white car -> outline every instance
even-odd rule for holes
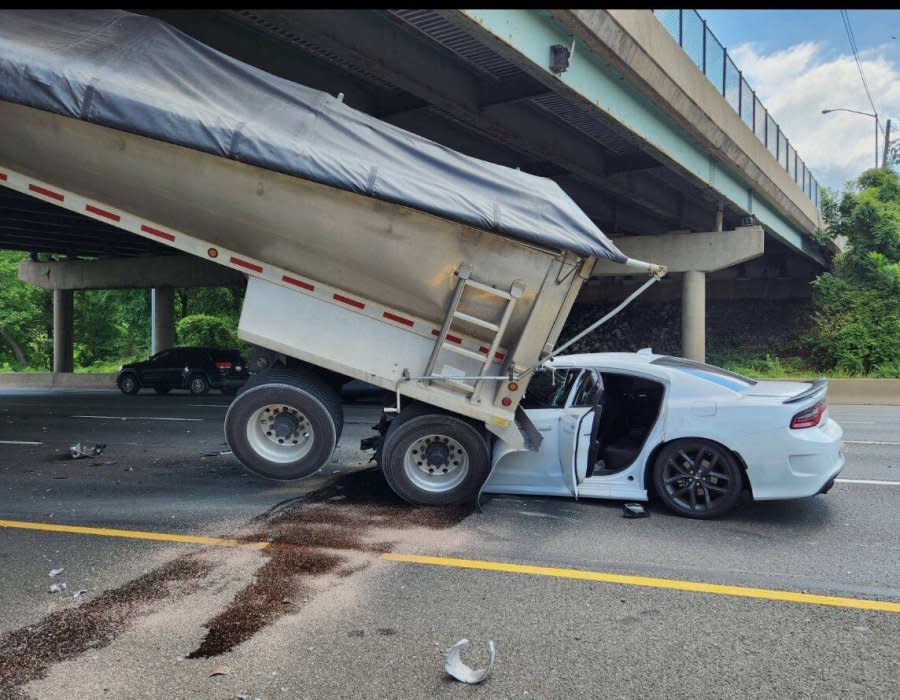
[[[499,439],[493,444],[493,470],[482,491],[489,493],[552,495],[645,501],[654,496],[672,511],[691,518],[718,517],[732,508],[746,488],[755,500],[802,498],[827,492],[844,465],[843,430],[828,414],[825,399],[827,380],[807,382],[757,381],[720,368],[680,358],[641,351],[637,353],[604,353],[561,356],[551,361],[531,381],[521,405],[543,439],[538,452],[515,450]]]

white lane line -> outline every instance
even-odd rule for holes
[[[844,442],[847,444],[873,445],[896,446],[900,446],[900,442],[892,441],[863,441],[845,440]]]
[[[879,480],[857,479],[838,478],[835,482],[839,483],[858,484],[877,485],[900,486],[900,480]]]
[[[136,420],[165,421],[205,421],[201,418],[160,417],[149,417],[131,416],[127,417],[117,416],[89,415],[74,415],[69,418],[96,419],[119,420],[123,421]]]
[[[0,444],[21,445],[42,445],[44,442],[34,441],[30,441],[0,440]]]

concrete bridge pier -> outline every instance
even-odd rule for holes
[[[761,256],[764,251],[765,232],[761,226],[748,226],[726,231],[688,233],[674,232],[658,235],[647,235],[620,237],[611,239],[627,257],[666,265],[670,273],[683,273],[682,300],[682,356],[704,363],[706,346],[706,273],[726,268]],[[612,263],[601,261],[594,267],[593,276],[610,276],[622,274],[621,268]],[[716,226],[721,227],[722,219],[717,215]]]
[[[176,341],[175,325],[174,286],[161,286],[151,289],[151,354],[155,354],[160,351],[174,346]]]
[[[682,343],[682,356],[701,362],[705,362],[706,339],[705,326],[706,296],[706,273],[698,270],[686,270],[683,274],[682,303],[682,323],[681,327]]]
[[[69,289],[53,289],[53,372],[72,372],[74,368],[73,315],[74,317],[73,290]]]
[[[48,262],[24,261],[19,264],[18,275],[19,279],[39,287],[53,290],[53,372],[72,372],[74,368],[73,337],[74,321],[73,294],[76,289],[152,288],[151,344],[153,353],[175,345],[174,287],[218,287],[239,284],[246,278],[243,274],[235,270],[187,255],[170,255],[90,260],[71,260]]]

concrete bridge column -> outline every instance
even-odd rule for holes
[[[614,238],[613,242],[629,257],[667,265],[669,272],[683,272],[682,303],[682,356],[694,360],[704,362],[706,341],[706,273],[732,266],[760,256],[764,251],[764,229],[759,226],[740,227],[728,232],[721,231],[722,213],[721,207],[716,217],[716,232],[678,233]],[[594,276],[623,274],[621,267],[607,261],[599,261],[592,272]]]
[[[176,341],[174,313],[174,288],[170,286],[162,286],[151,289],[152,328],[151,335],[151,355],[160,351],[174,346]]]
[[[694,270],[688,270],[683,273],[682,308],[682,353],[683,357],[700,362],[705,362],[706,333],[705,315],[706,309],[706,272]]]
[[[74,366],[73,347],[74,343],[73,336],[73,289],[53,289],[53,372],[73,372]]]

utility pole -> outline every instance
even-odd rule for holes
[[[889,117],[886,122],[885,138],[884,143],[882,164],[882,168],[887,168],[888,163],[890,140],[891,120]]]

